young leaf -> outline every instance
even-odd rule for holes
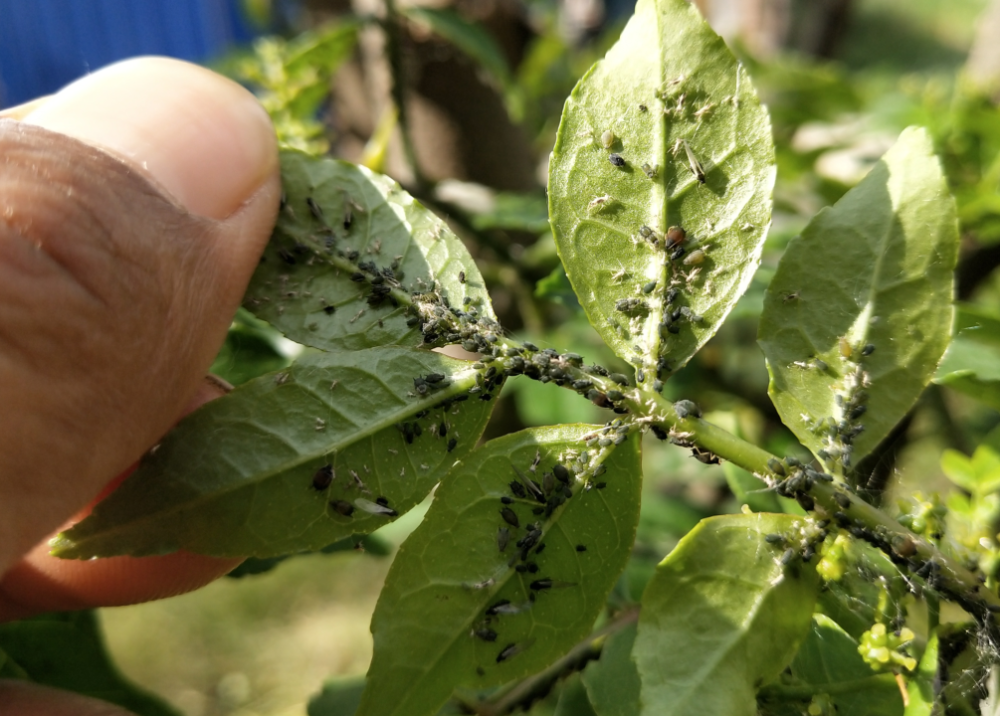
[[[714,334],[748,284],[758,264],[770,215],[775,160],[769,120],[744,70],[691,4],[682,0],[643,0],[613,49],[582,78],[566,103],[549,167],[550,215],[558,248],[569,277],[592,324],[618,355],[638,366],[651,366],[663,357],[673,370],[684,364]]]
[[[829,694],[838,713],[862,716],[902,716],[902,703],[899,689],[891,674],[875,674],[858,653],[858,642],[825,615],[815,614],[809,632],[790,667],[792,675],[798,682],[815,687],[815,692]]]
[[[421,341],[421,320],[409,326],[406,319],[417,315],[406,307],[422,302],[412,294],[437,292],[453,306],[476,310],[480,321],[495,319],[483,279],[463,244],[442,221],[402,190],[394,180],[347,162],[314,158],[298,152],[286,151],[281,155],[284,202],[272,238],[252,279],[243,305],[296,342],[325,350],[355,350],[384,345],[418,345]]]
[[[767,533],[793,534],[801,521],[789,516],[757,513],[750,515],[729,515],[705,519],[689,533],[660,565],[646,590],[633,653],[642,682],[641,696],[642,714],[665,716],[724,714],[731,716],[755,716],[755,691],[763,684],[777,677],[791,660],[808,629],[819,582],[812,564],[804,564],[796,557],[783,566],[784,547],[777,547],[764,540]]]
[[[0,661],[5,651],[30,680],[36,683],[69,691],[116,704],[140,716],[180,716],[178,712],[157,697],[137,687],[120,674],[107,653],[94,611],[82,611],[69,613],[52,613],[20,621],[0,624]]]
[[[783,421],[812,452],[826,451],[825,463],[858,461],[880,442],[911,407],[930,380],[949,342],[952,318],[953,272],[957,258],[958,236],[955,207],[926,130],[910,127],[863,181],[845,195],[833,208],[822,210],[788,248],[769,287],[758,333],[771,377],[769,393]]]
[[[374,654],[359,716],[421,716],[435,713],[460,683],[483,689],[526,676],[548,665],[589,633],[630,553],[638,519],[641,483],[638,439],[635,435],[619,446],[588,454],[579,452],[586,436],[600,427],[577,425],[531,429],[493,440],[455,466],[440,487],[424,521],[399,549],[373,616]]]
[[[619,632],[608,637],[602,649],[600,659],[588,665],[581,676],[594,711],[599,716],[639,716],[639,694],[641,683],[635,663],[631,657],[637,630],[636,624],[632,623]]]
[[[350,677],[346,678],[330,680],[324,684],[321,692],[310,699],[307,709],[307,716],[354,716],[360,701],[364,686],[364,679],[359,677]]]
[[[928,640],[914,676],[908,680],[908,691],[909,701],[904,710],[904,716],[933,716],[938,700],[938,693],[942,680],[940,672],[939,649],[939,640],[938,633],[935,629]]]
[[[211,555],[271,557],[297,551],[318,549],[348,535],[369,533],[420,502],[454,461],[475,446],[494,404],[466,394],[476,382],[476,371],[467,363],[429,351],[388,347],[357,352],[306,356],[282,373],[253,380],[184,419],[141,464],[137,471],[84,520],[57,538],[53,553],[64,558],[160,554],[182,549]],[[442,377],[436,382],[424,383],[420,393],[414,380],[430,374]]]

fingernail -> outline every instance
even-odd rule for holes
[[[102,69],[65,87],[25,116],[22,121],[65,134],[117,155],[142,171],[191,213],[215,219],[226,218],[248,199],[277,166],[276,138],[268,116],[252,94],[236,83],[199,66],[172,59],[149,57],[124,61]]]

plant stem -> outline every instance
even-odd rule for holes
[[[386,37],[387,52],[392,80],[392,98],[397,108],[400,133],[405,157],[412,170],[414,185],[423,188],[427,183],[420,169],[409,128],[408,111],[406,100],[406,82],[402,43],[402,30],[399,17],[395,7],[395,0],[385,0],[386,15],[383,26]]]
[[[762,700],[774,701],[805,700],[811,699],[820,692],[832,695],[850,693],[878,688],[895,687],[896,683],[895,676],[890,673],[885,673],[857,679],[837,682],[833,682],[820,685],[811,684],[795,685],[773,684],[763,687],[757,695]]]

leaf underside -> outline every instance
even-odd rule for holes
[[[387,347],[339,354],[317,354],[304,357],[280,374],[261,377],[206,405],[183,420],[141,464],[137,471],[83,521],[58,537],[53,553],[64,558],[162,554],[182,549],[210,555],[268,557],[319,548],[351,535],[371,532],[395,517],[384,512],[369,512],[381,497],[391,509],[402,514],[423,499],[453,462],[475,446],[494,404],[466,394],[476,379],[470,364],[429,351]],[[425,395],[415,394],[413,378],[433,373],[448,376]],[[328,486],[319,471],[332,467]]]
[[[372,277],[377,270],[383,284],[403,293],[439,291],[454,306],[475,307],[481,316],[495,319],[483,278],[465,247],[440,219],[410,196],[394,180],[348,162],[315,158],[292,150],[281,152],[284,200],[274,232],[247,290],[243,306],[296,342],[324,350],[355,350],[384,345],[418,345],[421,341],[420,325],[408,326],[405,305],[392,297],[373,297]]]
[[[704,519],[658,567],[645,592],[633,654],[642,681],[641,700],[643,716],[699,716],[705,714],[756,715],[755,691],[763,684],[777,677],[791,660],[808,629],[819,583],[812,565],[794,561],[784,567],[779,559],[783,552],[764,540],[768,533],[790,533],[799,522],[795,517],[760,513],[750,515],[729,515]]]
[[[676,371],[713,335],[747,286],[758,264],[770,216],[775,160],[769,120],[748,77],[721,40],[685,0],[643,0],[614,48],[581,79],[566,103],[549,167],[550,214],[558,249],[569,278],[591,322],[616,354],[638,367],[651,368],[661,359]],[[683,227],[687,238],[675,246],[668,228]],[[705,173],[701,183],[686,149],[679,142],[685,142]],[[625,162],[620,167],[612,164],[613,154]],[[671,260],[670,254],[679,247],[684,253]]]
[[[844,196],[836,205],[819,213],[787,250],[767,291],[758,337],[771,375],[769,393],[782,419],[813,453],[823,450],[831,456],[821,458],[829,466],[848,455],[855,463],[875,447],[910,408],[931,379],[949,341],[953,316],[953,273],[957,258],[958,232],[955,208],[927,131],[910,127],[863,181]]]
[[[587,476],[601,456],[577,453],[585,435],[598,428],[581,424],[527,430],[491,441],[457,465],[442,483],[423,522],[401,547],[388,576],[373,617],[374,654],[359,715],[377,716],[434,714],[459,684],[481,689],[521,678],[546,666],[588,634],[628,558],[636,531],[641,486],[638,438],[634,436],[619,446],[604,461],[607,472],[595,479]],[[573,495],[549,514],[534,514],[543,506],[529,495],[519,498],[509,485],[521,473],[536,480],[544,492],[547,482],[557,491],[563,483],[543,476],[558,462],[576,473],[567,485]],[[533,522],[542,533],[524,548],[516,543],[528,537]],[[516,527],[500,515],[505,506],[517,517]],[[499,531],[508,530],[509,540],[501,552]],[[537,471],[529,470],[538,455]]]

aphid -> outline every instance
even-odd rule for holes
[[[350,278],[353,282],[357,282],[359,283],[365,281],[365,277],[363,273],[359,272],[353,272]]]
[[[294,255],[290,252],[284,249],[279,249],[278,252],[280,258],[287,264],[291,265],[295,265],[297,261]]]
[[[689,254],[683,261],[684,265],[697,265],[703,263],[705,256],[704,250],[696,249]]]
[[[546,545],[544,543],[540,544],[539,544],[535,550],[535,555],[540,554],[544,550]]]
[[[330,465],[324,465],[319,468],[313,476],[312,481],[312,486],[314,490],[321,491],[326,490],[332,482],[335,475],[334,468]]]
[[[491,629],[487,628],[482,629],[474,630],[474,635],[479,638],[485,641],[492,642],[496,640],[497,636],[497,632]]]
[[[466,282],[466,275],[464,271],[460,271],[458,277],[458,279],[460,283],[465,284]]]
[[[648,239],[655,234],[650,227],[646,225],[641,225],[638,231],[641,237]]]
[[[499,600],[488,608],[485,613],[490,616],[502,613],[512,613],[509,611],[500,611],[511,605],[510,600],[504,599]]]
[[[697,405],[693,401],[687,400],[681,400],[676,402],[675,402],[673,406],[679,418],[683,419],[693,415],[696,419],[701,417],[701,412]]]
[[[322,210],[312,197],[307,197],[306,202],[313,217],[321,222],[323,219]]]
[[[648,111],[648,107],[644,104],[640,104],[639,103],[638,108],[640,112],[646,112]]]
[[[592,210],[602,206],[613,199],[611,196],[606,194],[595,198],[588,203],[588,210]]]
[[[642,291],[644,294],[648,294],[655,290],[657,285],[657,281],[653,281],[649,282],[642,287]]]
[[[531,582],[529,586],[531,590],[538,591],[549,589],[553,586],[553,581],[549,578],[543,578]]]
[[[519,527],[519,520],[516,513],[510,508],[505,506],[500,511],[500,513],[505,522],[516,528]]]
[[[849,359],[853,353],[853,349],[850,343],[846,337],[841,337],[839,341],[839,348],[841,356]]]
[[[575,548],[577,552],[583,552],[587,551],[587,547],[586,546],[582,544],[578,544]]]
[[[653,388],[656,393],[661,393],[664,387],[663,381],[659,379],[654,379],[653,384]]]
[[[568,483],[570,478],[569,472],[566,467],[560,464],[556,464],[553,468],[553,473],[557,479],[564,483]]]
[[[666,233],[667,247],[676,247],[683,243],[686,238],[686,231],[682,227],[676,226],[670,226]]]
[[[692,448],[692,456],[704,464],[712,465],[715,464],[720,464],[720,459],[712,453],[698,448]]]
[[[602,133],[601,138],[601,143],[605,149],[610,149],[614,144],[616,139],[614,134],[611,130],[607,130]]]
[[[706,174],[704,169],[700,162],[695,155],[688,142],[684,138],[679,138],[674,148],[675,155],[678,148],[683,146],[688,163],[688,168],[701,184],[706,183]]]
[[[447,445],[447,452],[452,452],[457,445],[457,439],[453,438],[449,438]]]
[[[851,410],[849,414],[849,419],[854,420],[862,416],[866,412],[867,408],[865,405],[858,405]]]
[[[500,652],[496,658],[496,662],[500,663],[511,658],[521,652],[524,649],[513,643],[508,645]]]
[[[323,308],[324,313],[328,315],[332,315],[335,311],[336,310],[335,306],[331,305],[328,305]]]
[[[597,482],[594,486],[595,488],[600,490],[605,488],[607,484],[606,482]]]
[[[504,527],[498,528],[497,541],[498,548],[500,552],[504,552],[509,544],[510,532],[508,528]]]
[[[623,386],[627,386],[629,382],[627,376],[617,373],[610,373],[608,376],[609,379],[618,384]]]
[[[786,566],[791,563],[795,555],[795,550],[789,547],[782,555],[780,559],[781,566]]]
[[[386,505],[381,504],[377,502],[372,502],[364,498],[358,498],[353,502],[356,506],[364,511],[374,515],[383,515],[391,517],[398,516],[398,512]]]
[[[653,179],[657,177],[659,169],[659,163],[652,166],[648,163],[644,163],[641,168],[648,178]]]
[[[526,498],[526,492],[522,484],[515,480],[509,483],[509,487],[514,495],[520,498]]]
[[[785,538],[782,534],[772,533],[770,534],[766,534],[764,538],[767,543],[771,544],[785,544]]]
[[[845,510],[849,509],[852,503],[850,496],[839,492],[835,492],[834,495],[834,499],[841,508]]]
[[[865,357],[870,356],[875,350],[874,344],[869,343],[864,346],[861,351],[861,355]]]
[[[610,153],[608,159],[613,165],[617,167],[621,167],[625,166],[626,162],[624,158],[620,155],[616,153]]]
[[[349,202],[345,199],[345,204],[343,220],[343,228],[348,231],[351,227],[353,222],[353,211],[351,206]]]
[[[786,476],[786,471],[783,464],[776,458],[772,457],[767,460],[768,468],[777,475],[782,476]]]
[[[343,500],[334,500],[329,502],[329,504],[335,511],[344,516],[352,516],[355,507],[348,502]]]

